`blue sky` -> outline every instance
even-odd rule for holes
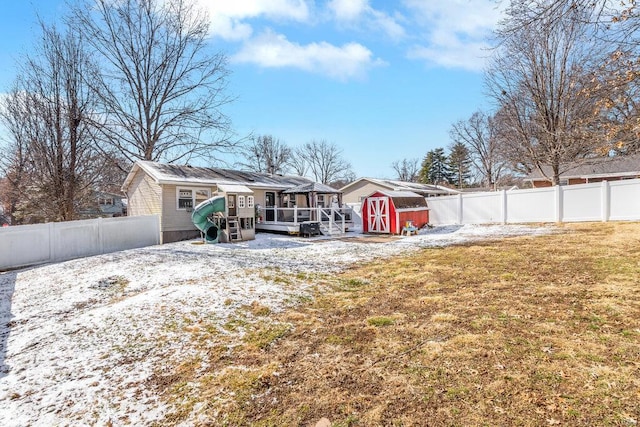
[[[453,122],[468,118],[477,108],[490,108],[490,102],[484,95],[482,71],[488,54],[486,40],[499,19],[501,5],[494,0],[403,0],[397,1],[351,0],[198,0],[211,16],[211,42],[214,48],[226,52],[231,72],[229,94],[238,98],[224,110],[232,118],[237,134],[270,134],[292,146],[300,145],[314,139],[324,139],[339,146],[357,176],[394,177],[391,162],[405,158],[422,158],[429,150],[450,145],[448,132]],[[8,91],[16,74],[15,65],[21,54],[30,50],[37,38],[37,15],[49,23],[59,21],[65,13],[65,0],[0,0],[3,12],[0,16],[0,92]]]

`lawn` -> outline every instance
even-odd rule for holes
[[[276,314],[258,302],[240,308],[225,327],[228,331],[242,331],[241,343],[226,344],[220,332],[194,326],[194,343],[207,349],[196,358],[185,359],[171,371],[154,372],[148,384],[171,409],[160,424],[243,425],[265,426],[314,425],[324,417],[335,426],[494,426],[596,425],[635,426],[640,416],[640,223],[589,223],[559,226],[559,232],[542,236],[515,237],[439,248],[429,248],[353,266],[337,274],[312,273],[298,278],[315,284],[311,296]]]

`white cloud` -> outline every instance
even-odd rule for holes
[[[249,38],[253,31],[252,26],[243,20],[254,18],[266,18],[276,20],[287,20],[299,22],[307,22],[310,17],[310,9],[307,0],[198,0],[201,7],[208,11],[211,21],[211,34],[227,40],[239,41]]]
[[[248,63],[253,63],[265,68],[280,68],[289,67],[326,75],[332,78],[343,81],[363,76],[368,69],[385,64],[381,60],[373,58],[372,52],[363,45],[356,43],[348,43],[341,46],[336,46],[326,42],[312,43],[303,45],[289,41],[284,35],[277,34],[269,29],[259,36],[247,41],[239,52],[231,58],[233,62]]]
[[[326,7],[333,13],[337,20],[342,21],[352,21],[359,18],[370,8],[367,0],[330,0]]]
[[[407,57],[411,59],[417,59],[422,60],[448,68],[459,68],[474,71],[480,71],[484,68],[485,58],[481,57],[482,52],[486,50],[487,45],[478,41],[473,43],[465,43],[449,44],[446,49],[441,46],[414,46],[408,50]]]
[[[396,40],[403,38],[405,35],[405,29],[399,24],[395,18],[384,12],[375,9],[371,7],[368,0],[331,0],[326,6],[338,23],[354,26],[361,25],[366,26],[369,30],[378,31],[382,30],[386,35]]]
[[[504,2],[497,2],[493,0],[449,0],[445,2],[436,2],[416,0],[404,0],[405,5],[413,12],[413,17],[425,32],[424,43],[409,50],[408,57],[416,59],[422,59],[434,64],[449,67],[463,68],[471,70],[480,70],[484,67],[488,54],[487,50],[488,45],[486,41],[501,17],[505,6]]]

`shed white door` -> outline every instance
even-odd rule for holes
[[[371,198],[367,199],[368,209],[368,231],[374,233],[389,233],[389,197],[380,197],[378,198]]]

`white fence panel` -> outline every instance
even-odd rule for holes
[[[610,200],[608,212],[608,220],[638,220],[640,211],[640,180],[624,180],[622,181],[609,182],[609,198]]]
[[[429,223],[435,225],[445,225],[458,224],[460,220],[458,213],[461,200],[460,196],[443,196],[441,197],[431,197],[427,198],[427,204],[429,208]]]
[[[603,204],[603,188],[603,183],[595,183],[591,184],[577,185],[560,187],[562,192],[562,216],[561,221],[566,222],[597,221],[602,220]],[[605,187],[607,182],[604,182]]]
[[[557,221],[557,212],[556,190],[552,187],[547,188],[526,190],[513,190],[505,192],[507,200],[506,203],[507,208],[506,217],[506,222],[511,223],[536,222],[553,222]]]
[[[485,193],[475,193],[462,195],[462,224],[495,223],[502,222],[503,200],[503,196],[501,192],[487,192]]]
[[[159,220],[157,215],[151,216],[138,216],[114,218],[102,223],[102,253],[107,253],[122,250],[123,247],[129,249],[154,245],[160,243],[160,239]]]
[[[50,260],[51,249],[49,244],[50,238],[50,228],[48,224],[36,224],[29,225],[6,227],[0,228],[0,269],[47,262]]]
[[[470,224],[496,223],[567,222],[624,220],[640,220],[640,179],[627,180],[534,189],[479,193],[461,194],[454,196],[428,198],[427,202],[430,208],[429,217],[431,225]]]
[[[88,256],[153,245],[160,243],[160,228],[158,215],[110,218],[99,218],[91,220],[86,220],[6,227],[0,228],[0,270]]]
[[[50,244],[52,249],[51,254],[51,261],[59,261],[100,254],[100,230],[99,223],[103,221],[97,220],[83,220],[54,223],[50,223],[51,231]]]

